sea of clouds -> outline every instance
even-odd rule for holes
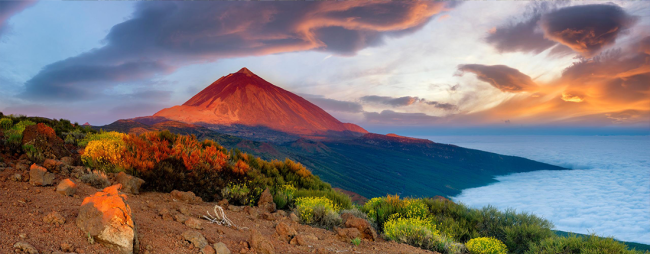
[[[480,207],[491,205],[501,209],[514,208],[518,211],[530,212],[548,219],[553,222],[557,230],[588,234],[595,233],[600,236],[610,236],[619,240],[650,244],[650,136],[429,136],[423,137],[435,142],[454,144],[464,147],[504,154],[518,156],[574,169],[565,171],[537,171],[496,177],[499,182],[483,187],[467,189],[453,199],[474,207]]]

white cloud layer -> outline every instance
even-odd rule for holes
[[[426,137],[435,142],[452,143],[461,146],[505,154],[519,156],[576,169],[567,171],[538,171],[497,177],[498,183],[483,187],[467,189],[454,199],[473,207],[482,207],[489,204],[504,209],[509,207],[536,214],[552,221],[558,230],[580,233],[595,233],[600,236],[611,236],[619,240],[650,244],[650,153],[650,136],[501,136],[497,137],[483,136],[465,136],[463,137]]]

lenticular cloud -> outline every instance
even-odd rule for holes
[[[620,240],[650,244],[650,158],[647,153],[650,149],[650,137],[582,137],[568,136],[502,137],[438,137],[431,140],[500,153],[519,156],[576,169],[564,171],[541,171],[515,174],[497,177],[498,183],[487,186],[465,190],[454,199],[473,207],[481,207],[489,204],[502,209],[510,207],[522,211],[531,212],[550,220],[555,224],[555,229],[579,233],[595,233],[600,236],[610,236]]]

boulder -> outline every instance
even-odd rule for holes
[[[56,135],[55,131],[50,127],[42,123],[39,123],[35,125],[27,126],[23,132],[22,144],[31,144],[47,158],[59,158],[69,156],[71,156],[71,152],[66,149],[64,141]]]
[[[116,178],[115,178],[117,183],[121,184],[123,186],[122,191],[126,193],[137,194],[139,194],[139,190],[141,185],[145,183],[145,181],[137,177],[132,176],[127,174],[123,172],[121,172],[117,174]]]
[[[194,193],[190,191],[186,192],[179,191],[174,189],[171,193],[172,197],[175,199],[192,204],[197,204],[203,202],[203,200],[199,197],[197,197]]]
[[[350,240],[361,236],[361,234],[359,230],[355,228],[335,228],[337,235],[345,241],[349,241]]]
[[[85,198],[82,203],[76,222],[77,226],[96,241],[103,244],[115,247],[122,253],[133,253],[138,250],[137,233],[137,229],[132,216],[130,207],[126,202],[127,196],[118,192],[121,187],[119,183]]]
[[[358,229],[361,234],[362,234],[363,238],[373,241],[377,240],[377,233],[368,221],[364,219],[352,216],[347,218],[346,222],[344,224],[346,228],[354,228]]]
[[[266,238],[258,231],[256,229],[252,229],[249,241],[251,248],[261,254],[275,254],[274,247],[271,242]]]
[[[258,207],[259,207],[264,211],[271,213],[276,211],[276,205],[273,200],[273,196],[271,195],[270,191],[267,187],[261,195],[259,200],[258,203]]]
[[[291,245],[306,246],[314,245],[314,244],[318,239],[317,237],[312,234],[298,234],[300,235],[296,235],[290,242]]]
[[[52,185],[55,177],[56,176],[52,173],[47,172],[47,169],[44,168],[35,164],[33,164],[30,168],[30,172],[29,174],[30,178],[29,182],[33,185],[38,186],[45,186]]]
[[[182,237],[186,240],[193,244],[196,248],[203,249],[206,245],[207,247],[208,243],[204,236],[199,232],[195,230],[189,230],[182,233]]]
[[[222,242],[218,242],[220,243],[215,243],[213,246],[215,250],[216,254],[231,254],[231,252],[227,246]]]
[[[24,253],[34,254],[38,254],[39,253],[37,249],[35,247],[28,243],[24,242],[20,241],[22,242],[16,242],[13,246],[15,250],[18,250],[15,252],[21,251]]]
[[[43,167],[44,167],[49,170],[54,172],[58,171],[59,165],[60,167],[63,163],[60,161],[52,159],[45,159],[45,161],[43,163]]]
[[[289,225],[283,222],[279,222],[275,227],[277,235],[278,233],[279,238],[286,242],[287,242],[293,238],[297,233],[295,229]]]
[[[202,223],[199,219],[193,218],[188,218],[184,223],[185,225],[191,228],[200,230],[203,229]]]
[[[77,187],[77,186],[74,182],[69,179],[64,179],[58,184],[56,188],[56,192],[67,196],[72,196],[76,193]]]
[[[63,225],[65,222],[65,218],[57,212],[52,212],[48,214],[43,218],[43,222],[57,226]]]
[[[61,161],[63,165],[72,167],[75,166],[76,162],[75,164],[75,159],[71,157],[64,157],[59,161]]]

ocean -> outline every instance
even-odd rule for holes
[[[613,237],[618,240],[650,244],[650,136],[505,136],[419,136],[439,143],[454,144],[459,146],[502,154],[522,157],[573,169],[566,171],[536,171],[495,177],[498,182],[482,187],[467,189],[452,199],[477,208],[489,205],[502,209],[510,208],[535,214],[553,222],[556,230],[587,234],[595,233],[600,236]]]

